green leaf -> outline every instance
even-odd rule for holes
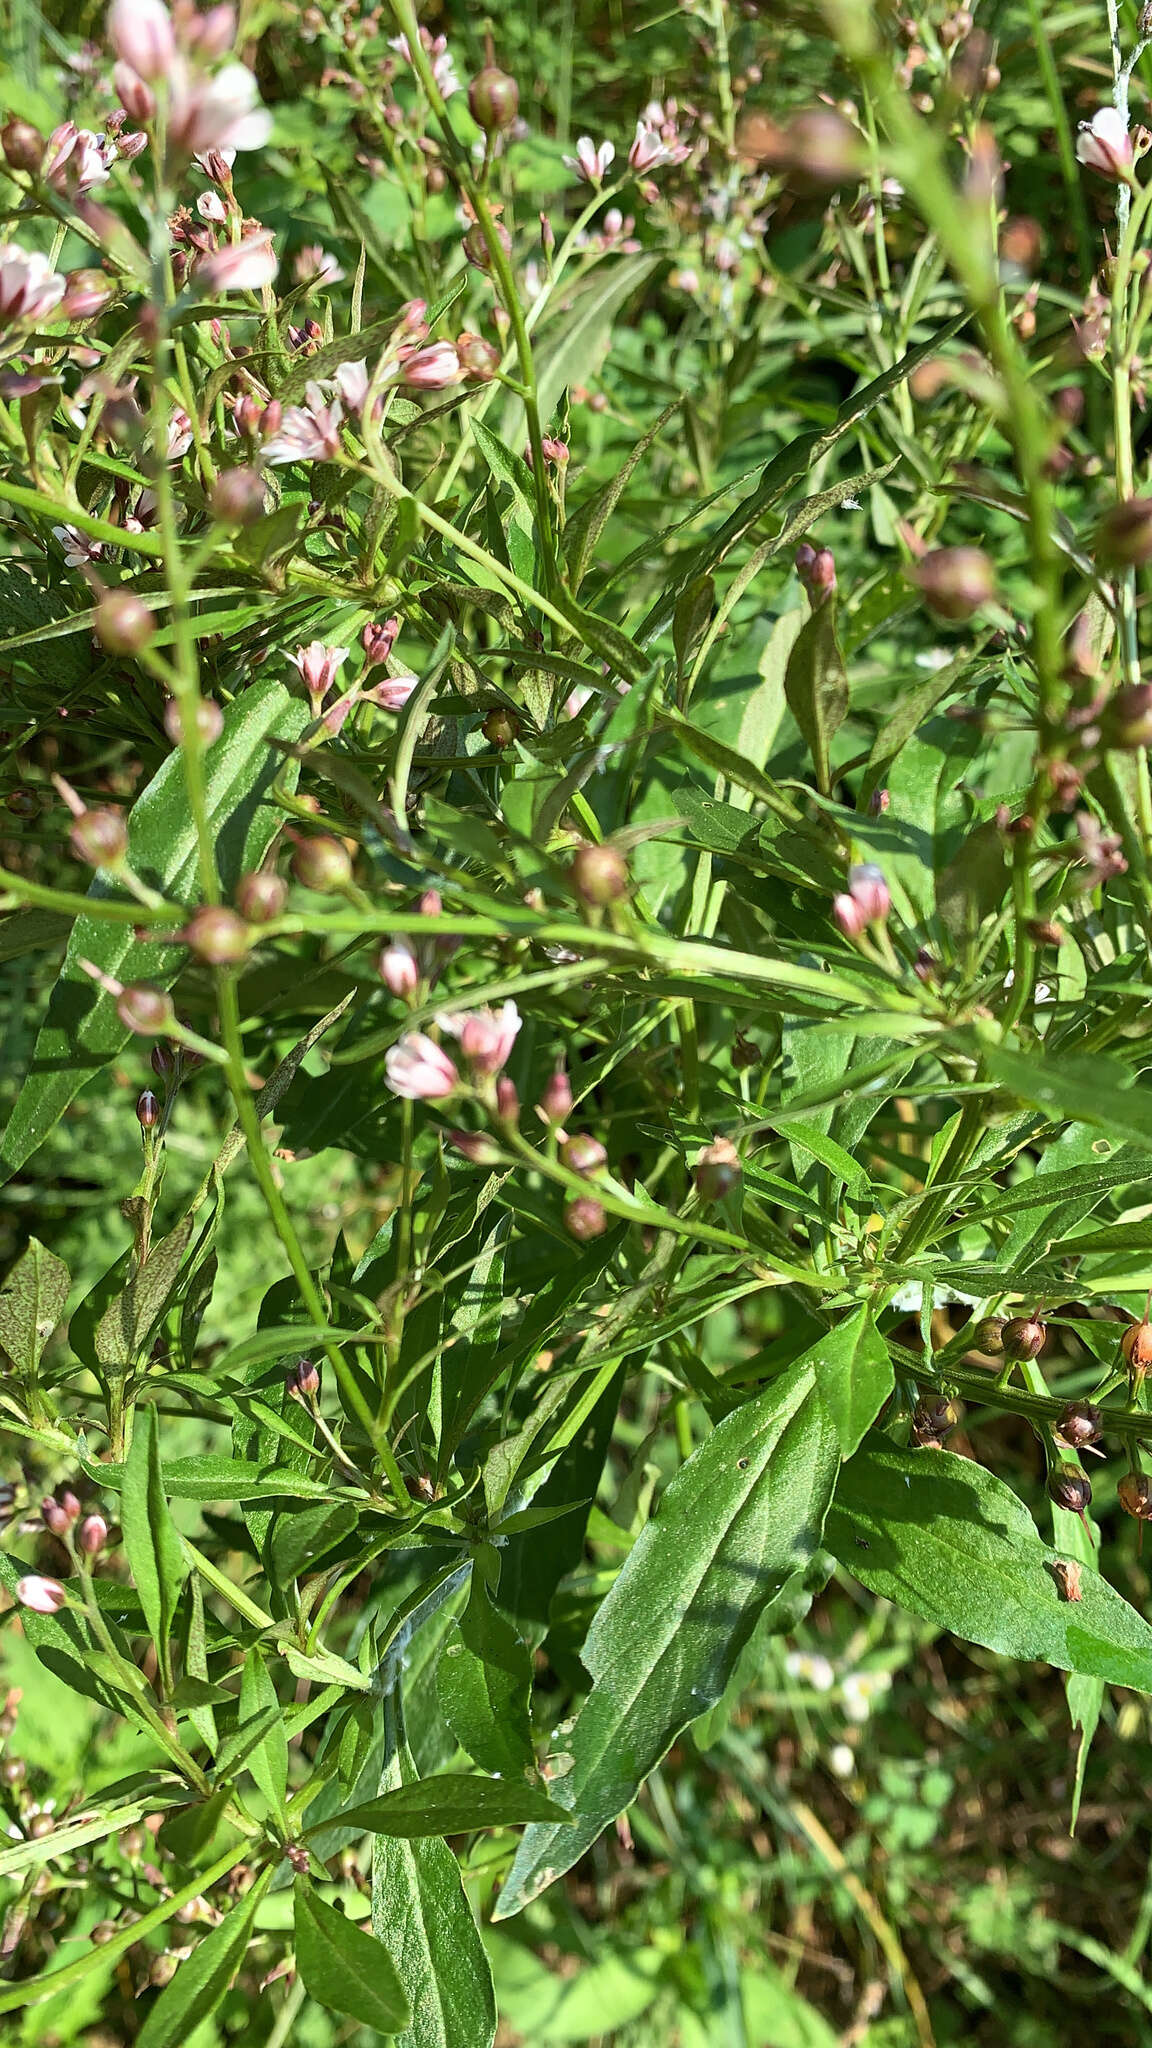
[[[412,2024],[401,2038],[401,2048],[492,2048],[497,2022],[489,1963],[466,1896],[457,1859],[443,1839],[392,1839],[378,1834],[373,1850],[372,1915],[374,1932],[391,1955],[412,2007]],[[414,1765],[399,1730],[395,1697],[385,1700],[384,1711],[389,1751],[380,1780],[384,1798],[414,1783]]]
[[[194,2031],[202,2026],[221,2003],[246,1953],[257,1906],[267,1883],[267,1877],[258,1881],[220,1923],[197,1946],[156,2000],[136,2038],[135,2048],[183,2048]]]
[[[571,1817],[539,1790],[530,1785],[447,1772],[431,1778],[416,1780],[373,1800],[335,1814],[322,1824],[326,1827],[335,1825],[410,1840],[472,1831],[479,1828],[512,1825],[545,1820],[566,1826]]]
[[[598,491],[568,516],[561,539],[562,552],[572,592],[577,592],[594,558],[597,545],[607,522],[639,463],[666,424],[680,408],[682,400],[678,397],[661,413],[653,426],[635,445],[618,469]]]
[[[498,483],[506,483],[511,490],[520,510],[527,517],[530,531],[534,516],[534,491],[532,474],[524,458],[509,448],[477,418],[471,420],[471,431],[492,475]]]
[[[195,1217],[186,1216],[171,1235],[158,1241],[128,1284],[109,1305],[97,1325],[93,1341],[97,1359],[106,1367],[126,1369],[145,1354],[177,1286],[185,1253],[195,1228]]]
[[[1134,1075],[1117,1060],[1103,1055],[1040,1059],[991,1047],[986,1052],[986,1069],[990,1078],[1020,1098],[1057,1117],[1085,1121],[1146,1148],[1152,1146],[1152,1091],[1136,1084]]]
[[[79,964],[85,959],[126,985],[141,981],[168,988],[186,961],[183,947],[136,940],[133,921],[101,917],[101,903],[132,904],[133,900],[110,875],[98,874],[88,892],[93,911],[76,918],[61,971],[35,1044],[32,1062],[6,1130],[0,1155],[0,1181],[16,1170],[35,1152],[79,1091],[117,1055],[129,1037],[117,1015],[115,998],[101,990]],[[230,895],[241,874],[259,865],[280,823],[266,799],[278,775],[289,787],[297,769],[268,744],[272,737],[296,739],[308,720],[307,706],[270,681],[246,688],[226,712],[223,734],[205,757],[205,806],[223,888]],[[129,821],[128,861],[136,872],[176,904],[187,905],[196,894],[196,836],[187,801],[182,755],[174,748],[133,807]]]
[[[1051,1569],[1059,1554],[1041,1541],[1025,1507],[1006,1485],[974,1462],[943,1451],[908,1453],[877,1439],[865,1445],[843,1472],[824,1540],[843,1565],[869,1589],[958,1636],[1005,1656],[1044,1660],[1057,1667],[1144,1691],[1152,1691],[1152,1628],[1096,1571],[1081,1565],[1081,1601],[1064,1600]]]
[[[157,1409],[150,1406],[137,1414],[131,1447],[124,1468],[121,1504],[121,1520],[125,1552],[152,1638],[165,1659],[179,1592],[189,1566],[164,1495],[159,1452]]]
[[[390,2037],[408,2027],[413,2015],[402,1983],[385,1945],[319,1898],[305,1881],[298,1878],[295,1889],[295,1942],[297,1970],[307,1991],[320,2004]]]
[[[538,406],[541,421],[546,429],[564,390],[577,383],[589,383],[609,345],[612,331],[625,304],[644,284],[661,258],[650,253],[615,258],[596,267],[586,283],[560,295],[558,315],[543,326],[535,343]],[[523,409],[518,403],[502,423],[502,438],[511,446],[520,446],[524,438]]]
[[[288,1742],[279,1699],[263,1658],[253,1649],[245,1659],[240,1690],[238,1732],[257,1719],[269,1723],[265,1732],[247,1755],[246,1766],[268,1802],[271,1811],[286,1833],[288,1823],[285,1803],[288,1775]]]
[[[817,1387],[834,1423],[843,1457],[850,1459],[879,1414],[894,1385],[894,1372],[887,1346],[877,1330],[870,1310],[864,1305],[835,1326],[814,1350],[813,1361]]]
[[[836,1182],[842,1182],[855,1192],[867,1191],[868,1177],[863,1168],[844,1147],[806,1120],[790,1118],[784,1128],[789,1146],[796,1146],[809,1153],[827,1169]]]
[[[680,1731],[719,1699],[757,1620],[777,1603],[785,1606],[817,1547],[839,1465],[835,1432],[816,1387],[813,1352],[808,1352],[755,1399],[727,1416],[681,1468],[631,1551],[594,1621],[580,1656],[594,1683],[566,1745],[574,1762],[559,1791],[579,1819],[567,1832],[551,1824],[527,1829],[494,1915],[510,1918],[573,1864],[629,1802]]]
[[[25,1378],[34,1377],[46,1343],[63,1316],[71,1281],[67,1266],[33,1237],[16,1263],[9,1271],[0,1294],[0,1343],[16,1373]]]
[[[830,745],[847,714],[849,703],[848,682],[836,633],[836,599],[834,591],[818,602],[795,641],[787,665],[784,682],[784,695],[809,749],[819,790],[827,794],[831,787]]]
[[[533,1663],[527,1647],[510,1623],[493,1608],[484,1577],[475,1570],[468,1608],[445,1638],[437,1668],[437,1693],[443,1717],[459,1743],[481,1769],[514,1782],[537,1775],[529,1715]]]

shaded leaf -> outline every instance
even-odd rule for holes
[[[390,1955],[382,1943],[317,1896],[308,1884],[298,1879],[295,1894],[295,1934],[296,1964],[301,1980],[312,1997],[322,2005],[390,2037],[408,2026],[412,2016],[409,2002]]]
[[[18,1375],[31,1378],[35,1373],[46,1343],[64,1314],[71,1280],[67,1266],[33,1237],[16,1263],[9,1271],[0,1294],[0,1344]]]

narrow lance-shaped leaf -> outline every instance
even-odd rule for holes
[[[71,1280],[67,1266],[33,1237],[5,1280],[0,1296],[0,1343],[18,1374],[31,1379],[37,1370],[44,1347],[64,1313]]]
[[[295,1910],[296,1965],[301,1980],[310,1995],[322,2005],[390,2037],[408,2026],[412,2017],[410,2004],[387,1949],[382,1943],[317,1896],[306,1882],[297,1880]]]
[[[319,1824],[325,1828],[337,1825],[404,1839],[418,1839],[467,1832],[480,1828],[549,1820],[566,1827],[571,1817],[542,1791],[526,1783],[455,1773],[445,1773],[407,1783],[358,1806],[342,1810]]]
[[[569,1868],[630,1801],[680,1731],[721,1696],[742,1649],[759,1618],[775,1604],[791,1613],[790,1592],[818,1546],[839,1463],[835,1432],[817,1388],[811,1350],[760,1395],[724,1419],[681,1469],[632,1550],[590,1630],[581,1658],[595,1682],[568,1741],[572,1770],[555,1789],[577,1817],[574,1827],[534,1826],[527,1829],[494,1916],[511,1917]]]
[[[145,1350],[175,1291],[185,1254],[195,1228],[195,1218],[187,1215],[171,1234],[155,1244],[141,1267],[108,1306],[94,1331],[94,1349],[99,1362],[108,1367],[128,1367]]]
[[[121,1519],[125,1551],[151,1636],[158,1647],[164,1667],[168,1669],[169,1637],[179,1591],[189,1567],[165,1498],[161,1472],[156,1408],[149,1406],[137,1415],[131,1447],[124,1466],[121,1506]]]
[[[246,1657],[241,1681],[239,1727],[263,1717],[272,1716],[267,1731],[249,1753],[246,1765],[282,1826],[288,1828],[285,1801],[288,1773],[288,1742],[277,1694],[264,1660],[255,1650]]]
[[[508,1620],[493,1607],[478,1557],[467,1609],[445,1638],[437,1669],[437,1692],[442,1714],[456,1739],[481,1769],[515,1781],[537,1776],[529,1713],[532,1667],[529,1649]]]
[[[847,714],[849,701],[848,683],[836,633],[836,595],[830,592],[818,603],[798,635],[789,659],[784,682],[785,695],[812,757],[818,788],[827,794],[831,786],[830,745]]]
[[[835,1425],[843,1457],[850,1458],[878,1415],[894,1384],[894,1372],[887,1346],[877,1330],[869,1308],[861,1307],[832,1329],[825,1340],[815,1348],[813,1361],[817,1386]]]
[[[210,1931],[181,1965],[152,2008],[136,2040],[136,2048],[182,2048],[194,2031],[201,2029],[223,1999],[246,1953],[256,1909],[273,1873],[266,1871],[220,1924]]]
[[[826,1545],[864,1586],[944,1629],[1002,1655],[1046,1661],[1055,1666],[1144,1691],[1152,1691],[1152,1627],[1093,1568],[1081,1563],[1078,1602],[1066,1599],[1052,1568],[1060,1554],[1042,1542],[1025,1507],[1004,1483],[972,1461],[941,1451],[916,1453],[900,1450],[880,1438],[867,1444],[844,1469],[825,1537]]]

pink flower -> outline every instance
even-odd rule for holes
[[[361,631],[361,643],[370,666],[380,665],[388,659],[399,633],[401,623],[399,617],[394,617],[382,622],[368,622]]]
[[[38,1614],[50,1615],[55,1613],[66,1604],[67,1596],[64,1588],[57,1580],[34,1575],[26,1575],[18,1580],[15,1591],[18,1603]]]
[[[421,40],[432,62],[433,76],[441,96],[446,100],[462,88],[455,69],[454,61],[447,48],[447,39],[443,35],[433,38],[427,29],[420,29]],[[403,33],[389,41],[389,47],[399,52],[411,64],[411,51],[407,37]]]
[[[113,70],[113,84],[126,114],[136,121],[149,121],[154,117],[156,110],[156,99],[151,87],[129,64],[119,60]]]
[[[196,202],[196,211],[199,217],[206,222],[217,225],[227,223],[228,211],[221,193],[215,190],[209,190],[199,195]]]
[[[38,252],[26,252],[16,244],[2,244],[0,248],[0,326],[10,325],[20,320],[41,320],[58,305],[66,289],[66,277],[53,271],[49,258]]]
[[[438,342],[403,355],[400,370],[401,381],[411,388],[432,390],[446,388],[461,381],[463,373],[454,345],[447,342]]]
[[[458,1085],[459,1077],[453,1062],[432,1039],[422,1032],[407,1033],[386,1053],[385,1066],[388,1086],[399,1096],[413,1100],[440,1100],[451,1094]]]
[[[299,282],[312,284],[322,288],[333,285],[343,280],[345,273],[337,258],[318,244],[304,246],[298,251],[293,262],[294,275]]]
[[[171,18],[161,0],[112,0],[106,23],[107,36],[117,56],[143,79],[154,80],[166,76],[175,55],[175,40]]]
[[[279,265],[270,231],[261,229],[258,233],[246,236],[238,243],[225,245],[197,265],[197,277],[209,291],[258,290],[275,279]]]
[[[41,173],[58,191],[81,194],[109,179],[108,163],[115,158],[115,145],[90,131],[78,128],[70,120],[57,127],[49,137]]]
[[[1082,163],[1117,182],[1130,182],[1135,159],[1133,142],[1124,119],[1114,106],[1106,106],[1097,112],[1090,123],[1081,123],[1076,145],[1076,156]]]
[[[319,716],[324,699],[333,685],[339,670],[348,656],[349,649],[340,647],[330,647],[319,641],[314,641],[307,647],[300,647],[290,658],[305,682],[314,716]]]
[[[418,684],[418,677],[410,671],[402,671],[395,675],[390,676],[362,693],[365,700],[389,711],[397,712],[404,708]]]
[[[226,2],[210,7],[201,14],[186,15],[182,23],[183,33],[188,44],[202,60],[211,60],[226,54],[234,46],[237,24],[235,8]]]
[[[362,409],[368,396],[369,378],[366,362],[362,360],[340,364],[334,372],[333,381],[342,403],[350,415],[357,415]]]
[[[832,905],[833,915],[842,932],[848,937],[854,939],[859,937],[864,930],[868,921],[863,911],[850,893],[839,893],[833,898]]]
[[[678,160],[677,149],[664,141],[659,130],[646,124],[642,117],[637,122],[634,140],[629,150],[628,162],[631,169],[639,175]]]
[[[72,568],[84,567],[102,558],[104,551],[103,544],[90,539],[82,534],[74,527],[67,525],[57,525],[52,528],[53,534],[61,544],[65,566]]]
[[[446,1015],[437,1019],[443,1029],[459,1040],[461,1050],[476,1072],[485,1075],[495,1075],[505,1066],[523,1023],[516,1004],[508,999],[499,1010],[487,1008],[466,1012],[459,1016]]]
[[[190,156],[216,150],[250,150],[262,147],[271,133],[271,115],[259,103],[256,80],[251,72],[239,62],[228,64],[212,77],[190,69],[183,59],[176,58],[169,70],[169,138],[180,152]]]
[[[563,161],[567,167],[575,171],[584,181],[594,185],[602,184],[615,158],[615,147],[609,140],[595,146],[590,137],[583,136],[577,139],[575,158],[564,155]]]
[[[891,898],[882,870],[874,863],[854,864],[849,871],[849,891],[868,924],[885,922],[891,909]]]
[[[170,461],[179,461],[192,445],[193,440],[192,423],[189,415],[180,408],[175,408],[169,418],[167,429],[167,456]]]
[[[343,410],[338,399],[327,405],[319,384],[309,383],[306,388],[307,405],[303,407],[291,406],[285,409],[279,427],[264,443],[261,451],[264,461],[271,464],[289,463],[301,460],[331,460],[339,451]]]
[[[406,999],[414,993],[420,982],[420,967],[414,952],[406,937],[394,936],[380,953],[377,965],[382,980],[391,994],[400,999]]]

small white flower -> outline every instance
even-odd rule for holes
[[[587,135],[577,139],[575,157],[564,156],[563,161],[568,168],[576,172],[584,181],[594,185],[601,185],[615,158],[615,145],[609,141],[604,141],[597,147]]]
[[[1117,182],[1128,182],[1135,162],[1133,142],[1124,119],[1116,107],[1106,106],[1098,111],[1090,123],[1081,123],[1077,139],[1076,154],[1082,163]]]

